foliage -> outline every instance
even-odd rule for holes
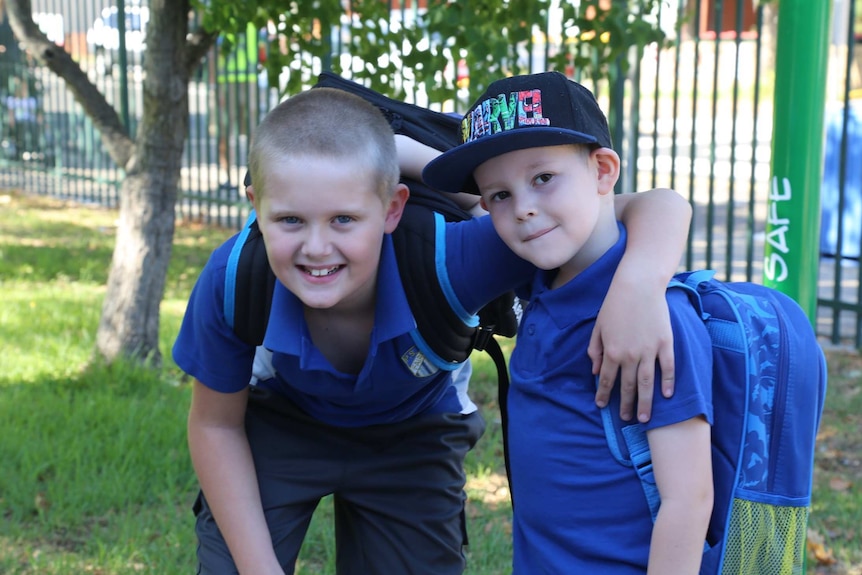
[[[419,9],[416,2],[393,3],[376,0],[352,0],[345,5],[341,0],[294,1],[286,4],[277,0],[246,0],[234,3],[212,3],[203,13],[202,25],[209,30],[236,32],[250,19],[263,29],[269,21],[269,50],[266,65],[271,85],[279,85],[278,77],[286,72],[286,93],[293,93],[311,82],[322,67],[357,79],[377,90],[397,98],[404,97],[410,86],[423,88],[432,103],[448,100],[462,87],[477,95],[495,78],[545,69],[558,69],[592,78],[608,77],[617,62],[625,71],[627,50],[666,40],[655,16],[663,0],[632,0],[625,2],[586,0],[576,3],[553,0],[479,0],[475,1],[429,0],[427,9]]]
[[[492,80],[499,77],[537,71],[536,67],[561,70],[567,73],[595,79],[609,77],[614,69],[612,65],[619,62],[624,72],[629,65],[625,56],[630,48],[641,49],[652,42],[664,42],[665,38],[655,17],[662,0],[637,0],[630,2],[606,2],[602,0],[583,0],[579,3],[566,2],[515,0],[504,3],[485,0],[480,8],[464,2],[439,1],[430,3],[427,31],[434,37],[448,38],[449,63],[463,58],[469,71],[471,92],[479,92]]]
[[[645,46],[656,43],[663,47],[668,43],[665,34],[657,25],[657,15],[664,0],[639,0],[635,2],[616,2],[608,3],[601,0],[584,0],[577,9],[572,3],[563,3],[565,29],[576,30],[575,35],[568,37],[564,40],[566,48],[555,58],[558,65],[569,58],[573,60],[574,69],[585,77],[596,79],[613,76],[613,64],[619,64],[621,72],[626,72],[629,67],[629,59],[625,57],[631,48],[635,48],[639,55]]]

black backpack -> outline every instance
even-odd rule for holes
[[[445,193],[435,192],[419,181],[403,178],[411,193],[399,224],[392,236],[401,279],[420,334],[427,344],[442,360],[451,364],[464,362],[474,349],[487,351],[497,369],[499,402],[505,442],[506,416],[506,392],[509,383],[508,370],[502,350],[493,336],[514,337],[520,317],[520,303],[513,291],[505,294],[479,310],[479,327],[467,326],[451,308],[436,276],[434,219],[437,212],[447,221],[462,221],[472,218]],[[268,320],[275,279],[268,262],[263,240],[253,211],[229,257],[226,275],[224,312],[226,321],[243,341],[255,345],[262,344]],[[315,86],[341,89],[362,97],[379,108],[396,134],[402,134],[442,151],[459,144],[459,119],[415,105],[393,100],[363,86],[325,71]],[[245,186],[250,185],[250,176],[246,173]]]

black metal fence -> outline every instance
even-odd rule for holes
[[[761,282],[766,209],[769,190],[776,21],[766,5],[746,12],[744,1],[674,0],[663,5],[657,19],[674,43],[666,50],[650,45],[642,54],[631,54],[629,73],[614,85],[593,85],[604,108],[616,119],[611,129],[623,162],[622,191],[670,186],[686,196],[694,208],[694,220],[683,268],[714,268],[722,279]],[[817,331],[828,342],[862,348],[862,293],[858,262],[862,247],[862,54],[862,0],[837,1],[830,52],[821,218],[820,262]],[[103,150],[97,131],[57,77],[10,48],[0,60],[0,95],[5,113],[0,121],[0,186],[114,206],[122,173]],[[207,57],[190,85],[190,122],[181,178],[182,198],[177,208],[180,217],[227,227],[239,227],[249,208],[241,189],[250,138],[259,120],[280,98],[280,86],[270,86],[260,64],[267,55],[258,30],[251,29],[234,39],[235,51],[224,57],[215,48]],[[89,0],[74,7],[49,0],[33,0],[34,14],[42,29],[71,53],[107,97],[133,132],[141,111],[143,34],[149,16],[145,1],[126,7],[126,52],[117,51],[116,10],[108,0]],[[448,111],[464,111],[469,103],[466,77],[460,77],[451,101],[430,104],[414,93],[417,103]],[[542,69],[547,34],[537,33],[531,47],[533,70]],[[309,58],[309,82],[326,63]],[[334,36],[350,35],[349,24]],[[453,74],[458,74],[458,62],[452,62]]]

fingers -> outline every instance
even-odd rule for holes
[[[625,420],[632,419],[636,399],[638,395],[638,368],[641,363],[638,358],[625,353],[621,353],[606,349],[600,353],[601,344],[597,343],[594,347],[591,343],[588,353],[593,361],[593,373],[599,376],[595,401],[600,408],[607,405],[614,386],[619,379],[620,391],[620,415]]]
[[[655,383],[655,362],[649,361],[641,361],[637,370],[637,418],[642,424],[650,420],[652,407]]]
[[[588,355],[591,359],[592,363],[592,374],[599,376],[595,401],[598,407],[602,408],[608,404],[610,395],[616,376],[618,366],[611,366],[610,363],[605,364],[603,354],[603,348],[600,335],[595,329],[592,333],[590,343],[587,350]],[[608,377],[608,372],[611,372],[612,377]],[[602,369],[606,370],[602,376]]]
[[[661,371],[661,387],[663,396],[668,398],[673,395],[675,384],[675,375],[674,368],[675,362],[674,347],[672,343],[664,346],[659,350],[658,359]]]
[[[621,346],[602,341],[602,334],[597,327],[593,332],[587,352],[592,362],[592,373],[598,376],[595,402],[600,408],[608,405],[614,385],[619,381],[620,389],[620,417],[624,420],[631,420],[636,414],[638,422],[646,422],[650,420],[654,399],[659,396],[670,397],[674,389],[674,354],[672,334],[657,337],[658,347],[629,344]],[[661,373],[661,380],[657,382],[657,368]],[[660,391],[655,388],[658,383],[661,387]]]
[[[637,362],[628,361],[622,365],[620,373],[620,417],[625,421],[632,419],[637,391]]]
[[[655,361],[640,361],[637,372],[637,385],[638,421],[644,423],[650,420],[656,385]],[[661,392],[664,397],[668,398],[673,395],[674,387],[674,357],[673,344],[662,346],[658,352],[658,363],[661,374]]]

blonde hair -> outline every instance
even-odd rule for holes
[[[380,110],[358,96],[334,88],[314,88],[286,99],[268,113],[255,131],[249,155],[249,168],[256,196],[261,197],[266,194],[267,167],[286,158],[317,155],[335,160],[358,159],[366,162],[371,173],[375,175],[378,194],[385,201],[391,197],[400,175],[393,131]]]

